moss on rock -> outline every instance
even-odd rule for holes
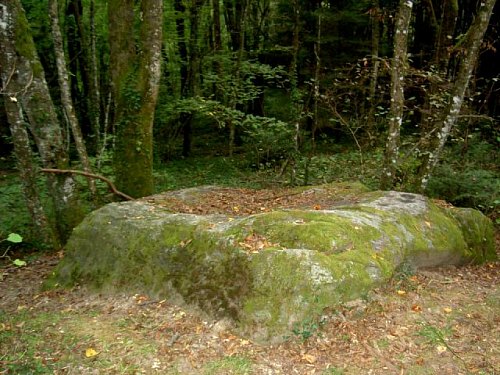
[[[419,195],[391,192],[375,192],[361,193],[357,189],[357,203],[349,205],[327,204],[321,210],[301,209],[283,209],[242,217],[214,215],[174,214],[170,208],[155,203],[138,201],[108,205],[92,213],[75,230],[66,248],[66,255],[56,271],[53,282],[63,285],[85,283],[95,287],[145,292],[195,304],[214,316],[227,316],[237,321],[242,333],[262,342],[279,341],[298,324],[319,317],[323,310],[364,295],[373,287],[387,281],[402,264],[410,264],[414,267],[433,266],[448,263],[477,262],[494,259],[492,223],[477,211],[441,208]],[[196,193],[191,190],[185,196],[191,197]],[[335,189],[331,184],[322,190]]]

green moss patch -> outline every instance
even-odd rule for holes
[[[397,268],[403,264],[419,267],[486,261],[494,258],[492,223],[475,210],[448,209],[437,207],[424,197],[412,194],[389,192],[360,193],[357,188],[355,204],[331,204],[323,197],[321,209],[301,209],[296,207],[237,217],[220,214],[202,215],[173,213],[171,208],[153,201],[138,201],[108,205],[92,213],[75,230],[66,248],[66,255],[51,280],[51,284],[68,285],[83,283],[99,288],[144,292],[197,305],[211,315],[229,317],[237,322],[242,332],[260,342],[279,341],[297,325],[320,316],[323,310],[364,295],[372,288],[390,279]],[[329,185],[322,188],[314,187],[311,194],[334,188]],[[210,194],[214,189],[200,189],[199,195]],[[309,191],[300,192],[301,200]],[[177,194],[177,199],[182,199],[183,194]],[[188,197],[197,192],[190,191]]]

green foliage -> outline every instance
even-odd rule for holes
[[[467,151],[463,153],[463,142],[449,148],[443,157],[441,164],[437,166],[429,181],[428,192],[430,196],[446,200],[457,206],[475,208],[494,218],[500,217],[500,170],[496,166],[500,155],[493,145],[482,141],[473,141],[468,147]],[[463,157],[455,157],[461,153]]]
[[[302,184],[306,179],[306,163],[307,165],[307,183],[313,185],[332,182],[355,181],[360,181],[368,187],[376,189],[378,185],[379,171],[382,161],[382,154],[381,150],[374,150],[366,153],[362,156],[359,152],[340,150],[336,153],[331,153],[317,154],[309,158],[305,157],[300,158],[297,163],[297,183]]]
[[[307,340],[315,334],[317,334],[321,327],[322,323],[312,320],[306,320],[305,322],[299,323],[294,324],[294,326],[292,330],[293,334],[305,341]]]
[[[0,242],[6,241],[12,243],[20,243],[22,242],[22,238],[19,234],[15,233],[10,233],[6,239],[2,240],[0,240]],[[15,260],[11,262],[16,266],[19,267],[26,266],[27,263],[24,261],[19,259],[15,259]],[[6,257],[10,259],[10,258],[7,254],[8,250],[9,251],[10,247],[7,247],[7,248],[2,256],[0,256],[1,258]]]
[[[205,59],[207,70],[216,62],[220,64],[223,74],[212,70],[208,70],[204,77],[205,91],[211,95],[212,88],[215,86],[217,91],[223,95],[221,102],[228,104],[244,104],[258,97],[263,91],[266,86],[281,86],[288,81],[286,70],[282,66],[272,67],[267,64],[262,64],[253,60],[245,60],[238,66],[235,61],[235,57],[230,54],[220,54],[211,58],[209,57]]]
[[[245,146],[254,161],[254,165],[260,166],[263,162],[269,166],[273,165],[278,161],[285,159],[295,152],[294,137],[295,129],[289,124],[272,118],[247,115],[241,124],[244,134],[242,138],[245,143]]]
[[[16,233],[10,233],[6,239],[6,241],[8,241],[14,243],[18,243],[22,242],[22,236]]]
[[[254,180],[256,179],[249,170],[245,169],[244,160],[241,158],[212,157],[202,157],[177,160],[160,167],[155,172],[156,186],[157,192],[178,189],[203,185],[215,185],[237,187],[257,187],[261,186]]]
[[[25,202],[22,191],[21,183],[17,177],[13,175],[8,175],[0,185],[0,212],[3,212],[0,216],[0,234],[17,233],[21,234],[25,241],[31,242],[34,238],[31,234],[31,220]],[[39,185],[42,190],[43,188],[43,183]]]

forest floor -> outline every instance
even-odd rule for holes
[[[389,284],[375,290],[362,299],[347,303],[335,310],[325,312],[321,322],[305,322],[279,345],[261,346],[238,335],[229,322],[212,320],[196,309],[150,298],[146,295],[100,294],[81,287],[65,290],[42,291],[41,286],[44,280],[53,270],[63,253],[41,254],[27,257],[27,266],[18,267],[9,262],[0,263],[0,374],[288,374],[500,374],[500,262],[460,267],[446,267],[398,274]],[[250,197],[239,204],[234,200],[226,199],[221,209],[258,211],[263,208],[254,195],[254,203],[249,206]],[[220,208],[199,206],[197,211],[205,212]],[[496,246],[500,253],[500,233],[496,234]]]

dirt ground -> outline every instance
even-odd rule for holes
[[[200,310],[153,299],[146,295],[100,294],[79,286],[69,290],[41,291],[43,280],[50,274],[62,255],[61,253],[29,258],[27,266],[20,267],[4,262],[0,269],[0,374],[322,374],[496,374],[500,372],[500,262],[477,266],[451,267],[402,273],[389,284],[372,292],[363,298],[325,312],[320,321],[303,322],[280,345],[260,346],[238,335],[229,321],[212,321]],[[500,235],[497,234],[497,252],[500,247]],[[227,207],[239,207],[230,202]]]

